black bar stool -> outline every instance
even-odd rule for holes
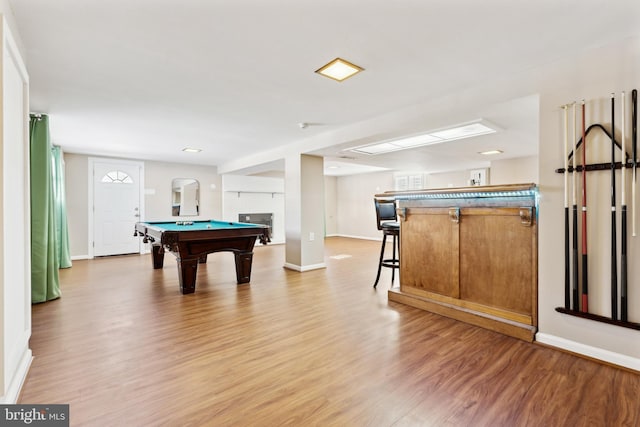
[[[400,226],[397,220],[397,215],[396,211],[395,200],[391,199],[382,199],[374,198],[374,202],[376,210],[377,228],[383,232],[383,236],[377,275],[373,287],[376,288],[380,277],[382,267],[392,268],[392,287],[395,279],[395,269],[399,269],[400,265],[399,257],[400,251],[399,239],[400,237]],[[385,249],[387,236],[392,236],[393,240],[393,247],[392,258],[385,258]]]

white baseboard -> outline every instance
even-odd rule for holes
[[[285,241],[283,240],[274,240],[270,242],[266,245],[268,246],[272,245],[276,245],[285,244]],[[264,245],[256,243],[256,247],[260,247],[264,246]]]
[[[335,234],[331,236],[334,237],[340,237],[358,239],[364,240],[381,241],[382,239],[382,237],[372,238],[374,237],[357,236],[353,235],[339,234]]]
[[[541,333],[537,333],[535,338],[538,342],[592,358],[640,372],[640,359],[596,347],[591,346],[552,335]]]
[[[0,403],[5,404],[16,404],[33,359],[32,350],[27,348],[10,383],[5,395],[0,398]]]
[[[315,264],[311,265],[300,266],[289,263],[285,263],[284,266],[285,268],[301,272],[304,272],[317,269],[326,268],[326,264],[324,263]]]
[[[73,261],[78,260],[85,260],[89,259],[89,256],[87,255],[74,255],[76,256],[72,256],[69,258]]]

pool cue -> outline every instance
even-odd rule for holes
[[[567,152],[568,144],[568,116],[567,105],[563,105],[564,117],[563,128],[564,132],[563,145],[564,169],[564,190],[565,236],[565,309],[569,310],[571,304],[570,261],[570,251],[569,247],[570,235],[569,231],[570,227],[569,220],[568,194],[569,190],[568,183],[568,156]]]
[[[621,92],[621,148],[622,152],[621,185],[621,279],[620,277],[621,285],[620,293],[621,307],[621,320],[626,321],[626,317],[627,283],[627,275],[628,271],[627,258],[627,217],[626,194],[626,147],[625,116],[626,112],[625,103],[625,92]]]
[[[615,154],[615,95],[613,92],[611,95],[611,161],[610,165],[611,169],[611,281],[610,286],[611,290],[610,294],[611,300],[611,318],[616,321],[617,317],[617,255],[616,232],[616,203]]]
[[[587,210],[586,165],[586,141],[585,118],[585,102],[583,98],[581,103],[582,127],[582,176],[583,180],[582,191],[582,268],[582,277],[583,281],[582,286],[582,304],[581,311],[586,313],[588,310],[588,265],[587,242]]]
[[[632,236],[635,236],[635,214],[636,184],[637,152],[637,89],[632,89],[632,106],[631,118],[632,124],[632,144],[633,166],[632,189],[632,230],[633,228]],[[621,320],[625,322],[629,320],[628,319],[627,282],[626,281],[621,291]]]
[[[572,166],[573,166],[572,176],[573,220],[573,311],[579,311],[579,290],[578,286],[579,282],[578,242],[578,219],[577,196],[577,169],[576,165],[577,149],[577,127],[576,102],[573,102],[572,108],[573,112],[572,132],[573,144]]]
[[[633,89],[631,94],[632,96],[632,106],[631,104],[632,112],[632,154],[633,158],[632,197],[632,236],[636,237],[636,181],[637,159],[637,90]]]

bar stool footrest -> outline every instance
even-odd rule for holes
[[[399,268],[400,266],[399,261],[400,263],[399,259],[384,259],[381,264],[383,267],[392,268]]]

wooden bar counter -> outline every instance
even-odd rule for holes
[[[400,288],[389,290],[388,300],[402,303],[529,341],[533,341],[537,326],[537,189],[536,184],[515,184],[511,185],[455,188],[382,193],[375,196],[396,199],[400,226]]]

